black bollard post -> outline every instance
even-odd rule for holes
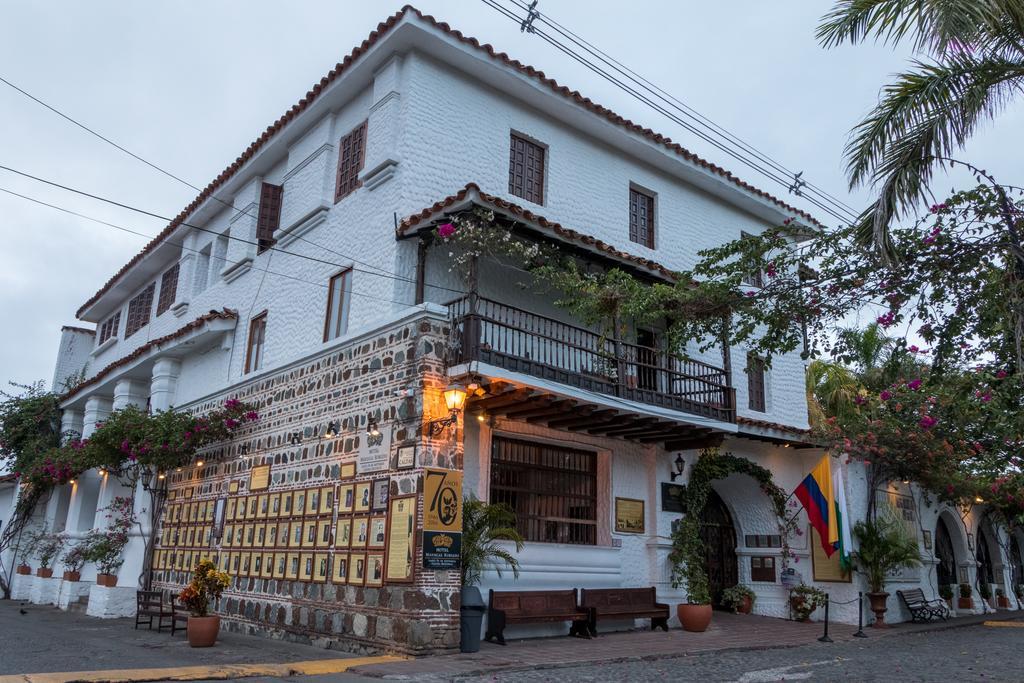
[[[829,623],[829,607],[830,601],[827,593],[826,595],[825,612],[824,628],[824,632],[823,636],[819,637],[817,641],[829,643],[834,641],[829,637],[828,633]]]
[[[863,592],[858,592],[858,630],[853,635],[853,637],[862,638],[868,638],[867,634],[863,630],[863,613],[862,604]]]

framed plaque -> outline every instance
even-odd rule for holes
[[[623,533],[634,533],[641,534],[645,532],[644,500],[615,497],[615,531]]]
[[[410,469],[415,467],[416,455],[416,445],[410,445],[408,446],[403,446],[398,448],[395,460],[395,469]]]

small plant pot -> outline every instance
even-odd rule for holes
[[[997,599],[998,608],[1003,609],[1009,609],[1010,603],[1008,597],[1004,596],[998,596]]]
[[[741,614],[750,614],[752,610],[752,601],[749,596],[745,596],[740,604],[737,605],[735,609],[736,613]]]
[[[36,570],[36,576],[43,578],[51,578],[53,573],[52,568],[46,567],[41,567]]]
[[[77,582],[81,579],[81,575],[79,571],[65,571],[63,574],[63,580],[70,582]]]
[[[98,574],[96,581],[97,585],[110,588],[117,586],[117,575],[103,574]]]
[[[790,598],[791,609],[796,621],[803,622],[810,622],[810,613],[805,610],[806,599],[802,596],[797,596],[795,595]],[[806,612],[805,616],[800,616],[801,614]]]
[[[190,646],[194,648],[203,647],[210,647],[215,644],[219,630],[220,620],[220,616],[211,616],[201,617],[189,616],[187,622],[187,636]]]
[[[677,605],[677,616],[684,630],[690,632],[703,632],[707,630],[712,618],[712,609],[711,605],[705,605],[681,603]]]
[[[867,592],[871,611],[875,614],[875,621],[873,626],[877,628],[887,628],[888,626],[885,621],[885,614],[887,610],[887,600],[890,594],[886,592]]]
[[[32,571],[31,567],[28,565],[19,565],[16,569],[16,573],[20,575],[31,575]]]
[[[958,597],[957,608],[963,610],[973,610],[973,598],[961,598],[963,597],[959,598]]]

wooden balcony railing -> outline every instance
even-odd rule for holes
[[[453,327],[449,363],[453,365],[474,361],[486,363],[512,371],[596,392],[729,422],[735,422],[735,391],[729,385],[726,371],[702,362],[673,355],[660,350],[602,336],[589,330],[483,298],[476,298],[475,311],[471,310],[470,297],[464,297],[448,304]]]

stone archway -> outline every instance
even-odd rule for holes
[[[737,535],[731,514],[719,494],[713,490],[709,494],[701,516],[700,533],[705,552],[705,564],[712,601],[714,608],[724,608],[721,601],[723,590],[739,583],[739,572],[737,552]]]
[[[935,555],[938,562],[936,567],[937,583],[939,587],[946,585],[953,586],[959,583],[958,566],[958,559],[953,540],[953,536],[946,519],[945,514],[939,516],[936,526],[934,539]]]

